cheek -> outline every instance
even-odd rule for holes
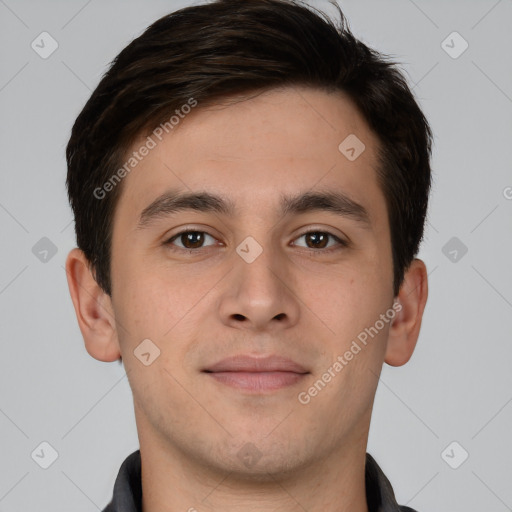
[[[331,267],[315,272],[303,274],[300,279],[301,285],[300,295],[311,312],[315,314],[325,325],[334,336],[343,339],[357,334],[360,330],[376,321],[381,313],[385,312],[391,301],[391,283],[380,267],[380,263],[377,258],[365,258],[365,261],[355,259],[351,262],[337,268]]]
[[[115,303],[116,318],[122,326],[119,334],[124,348],[133,350],[143,339],[148,338],[160,346],[167,346],[170,339],[175,347],[175,340],[186,338],[185,333],[197,325],[196,308],[219,279],[216,275],[187,276],[178,268],[172,270],[165,264],[133,263],[124,269],[124,279],[120,279],[116,289],[117,299]]]
[[[323,332],[322,348],[323,358],[325,368],[319,368],[320,373],[328,372],[331,365],[336,361],[338,370],[330,368],[336,376],[329,385],[330,391],[325,394],[326,403],[337,403],[341,401],[349,404],[354,396],[362,405],[367,404],[375,390],[383,360],[389,328],[389,324],[379,319],[392,306],[391,287],[383,284],[382,272],[375,265],[369,264],[362,268],[354,264],[350,267],[346,267],[342,273],[332,274],[329,279],[322,279],[323,287],[308,292],[306,304],[322,321],[317,323],[319,327],[318,332]],[[333,421],[347,421],[343,413],[339,414],[334,412]],[[351,408],[358,406],[354,404],[347,408],[346,414],[354,413]],[[324,377],[329,380],[329,374]]]
[[[177,387],[172,375],[182,382],[183,364],[189,342],[194,336],[194,327],[193,316],[189,314],[196,297],[186,290],[172,285],[164,279],[145,274],[140,280],[132,279],[128,285],[120,287],[121,304],[117,307],[116,318],[122,327],[117,329],[125,368],[130,374],[129,379],[132,385],[132,390],[139,400],[149,405],[152,398],[146,395],[150,392],[158,394],[163,393],[170,386]],[[145,353],[150,354],[144,361]],[[178,396],[172,400],[181,400]]]

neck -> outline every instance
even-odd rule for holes
[[[220,466],[206,465],[205,461],[194,460],[190,453],[185,453],[157,436],[144,436],[139,432],[143,497],[143,512],[246,512],[250,511],[267,512],[296,512],[306,510],[310,512],[368,512],[365,485],[365,459],[368,428],[358,438],[331,452],[329,456],[285,472],[260,471],[259,473],[241,473],[237,470],[221,470]]]

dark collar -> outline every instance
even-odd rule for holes
[[[113,499],[102,512],[142,512],[141,462],[139,449],[128,456],[121,465],[114,487]],[[365,477],[367,500],[369,512],[417,512],[408,507],[397,505],[393,489],[389,481],[377,463],[369,453],[366,453],[366,468]]]

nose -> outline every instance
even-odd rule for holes
[[[219,312],[222,322],[232,327],[248,329],[256,331],[273,331],[277,329],[290,328],[298,322],[300,311],[300,303],[290,266],[286,264],[285,256],[276,254],[271,248],[262,248],[261,253],[253,260],[243,257],[242,251],[234,256],[234,267],[227,277],[221,297]]]

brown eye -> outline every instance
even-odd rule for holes
[[[328,242],[329,235],[325,233],[319,232],[312,232],[305,235],[307,244],[309,240],[313,246],[310,248],[325,248]]]
[[[189,231],[183,231],[175,235],[164,244],[169,245],[175,245],[179,248],[192,250],[202,248],[205,241],[205,237],[209,237],[214,239],[210,234],[200,231],[187,230]],[[176,243],[180,241],[181,245]]]
[[[315,250],[316,249],[331,249],[332,245],[328,246],[330,238],[331,239],[338,243],[338,247],[339,246],[345,247],[349,245],[338,237],[328,232],[320,231],[316,230],[312,230],[305,233],[301,235],[298,239],[303,238],[306,240],[305,245],[298,245],[304,247]]]

